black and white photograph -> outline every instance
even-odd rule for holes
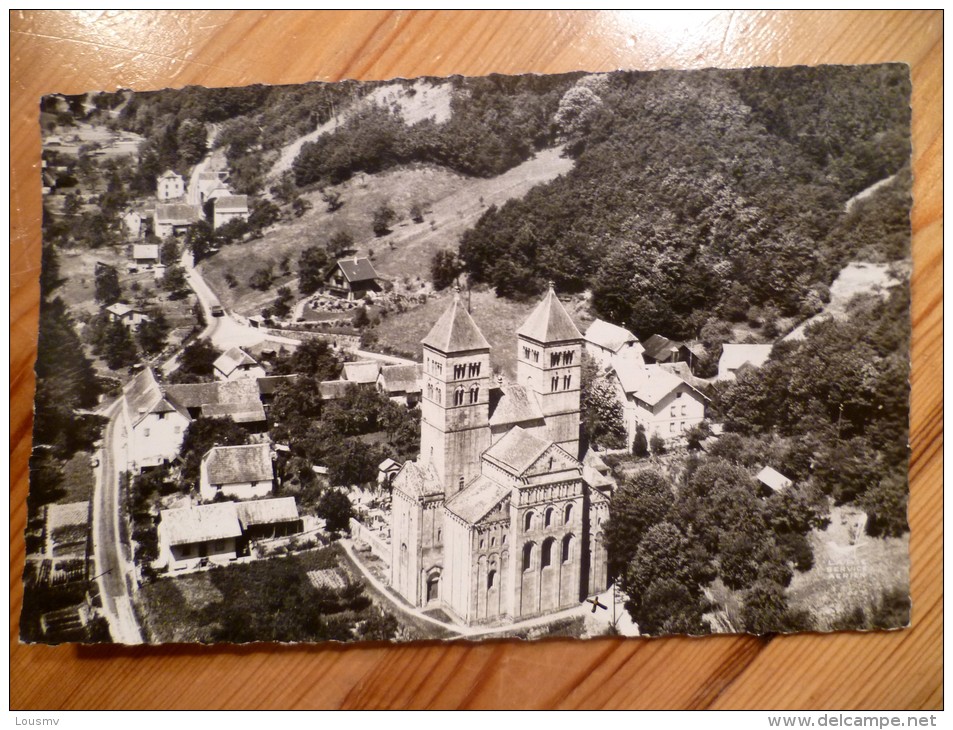
[[[43,234],[39,336],[20,640],[29,643],[281,643],[786,633],[905,629],[910,623],[908,496],[910,331],[911,79],[906,64],[410,78],[404,80],[51,94],[41,99]]]

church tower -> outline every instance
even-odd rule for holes
[[[424,378],[421,403],[421,442],[420,463],[432,464],[448,499],[480,472],[480,456],[490,444],[489,409],[490,371],[489,345],[463,304],[457,291],[451,304],[422,341]]]
[[[579,459],[581,364],[583,338],[556,295],[551,282],[549,288],[543,299],[518,331],[518,344],[517,383],[536,394],[546,422],[546,432],[549,439],[559,444],[575,458]]]

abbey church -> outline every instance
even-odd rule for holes
[[[424,340],[420,458],[405,463],[394,481],[391,520],[391,585],[414,606],[440,608],[467,623],[513,621],[572,607],[588,596],[605,591],[607,580],[606,554],[601,539],[613,482],[580,453],[580,396],[583,338],[551,288],[518,331],[517,376],[515,384],[492,378],[490,346],[457,295]]]

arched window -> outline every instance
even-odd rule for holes
[[[434,393],[434,389],[432,383],[428,383],[427,390],[428,388],[428,399],[433,400]]]
[[[486,545],[485,544],[485,538],[481,538],[479,542],[479,546],[480,550],[484,550]]]
[[[524,520],[524,530],[529,531],[533,529],[533,521],[534,515],[532,511],[526,513]]]
[[[561,557],[563,564],[572,560],[573,535],[569,534],[562,539],[562,544]]]
[[[477,402],[479,397],[479,387],[475,385],[470,388],[469,395],[469,403],[473,404]]]
[[[567,391],[570,387],[571,381],[571,375],[565,375],[563,378],[563,389]]]
[[[465,482],[465,478],[461,475],[458,480],[458,485],[460,490],[462,490],[464,486]]]
[[[569,503],[565,506],[564,515],[564,524],[570,524],[572,519],[573,509],[573,503]]]
[[[437,543],[440,543],[442,539],[442,530],[438,528],[437,533],[436,539]]]
[[[464,401],[464,389],[461,387],[457,387],[454,392],[454,405],[462,405]]]
[[[437,387],[435,391],[436,395],[436,400],[439,402],[443,401],[442,400],[442,392],[441,388]]]
[[[523,545],[523,559],[522,563],[524,572],[531,570],[532,566],[534,543],[530,542]]]
[[[551,392],[555,392],[558,390],[559,380],[559,376],[553,376],[551,379]]]
[[[493,547],[496,545],[496,537],[494,534],[490,539],[490,546]]]
[[[481,366],[481,362],[469,363],[468,373],[469,377],[479,377]]]
[[[553,520],[554,509],[550,506],[545,513],[544,526],[548,528],[552,526]]]
[[[495,583],[496,571],[494,570],[490,570],[487,575],[487,591],[493,588]]]
[[[553,555],[553,549],[555,542],[555,538],[549,537],[542,543],[541,566],[543,568],[551,567]]]

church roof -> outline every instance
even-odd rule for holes
[[[444,490],[431,464],[422,464],[418,461],[406,461],[395,478],[393,486],[397,489],[411,497],[423,497],[445,493]]]
[[[449,511],[471,524],[475,524],[492,511],[495,506],[511,492],[512,487],[498,483],[485,476],[481,475],[467,487],[449,499],[445,505]]]
[[[557,297],[551,285],[543,299],[529,317],[518,330],[517,334],[542,343],[575,340],[581,340],[582,336]]]
[[[545,418],[534,394],[521,385],[508,384],[502,388],[503,393],[492,412],[489,420],[490,426],[517,424]]]
[[[455,294],[450,307],[445,311],[422,341],[423,344],[443,353],[460,352],[474,350],[490,349],[489,344],[464,306],[460,301],[459,295]]]
[[[521,474],[534,464],[545,451],[551,446],[552,442],[540,438],[524,430],[518,426],[514,426],[511,430],[484,453],[484,457],[517,474]]]

